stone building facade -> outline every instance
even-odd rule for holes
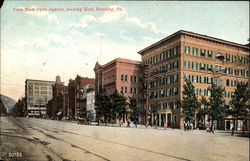
[[[46,105],[48,102],[52,97],[52,86],[55,82],[54,81],[50,81],[38,80],[27,79],[25,82],[25,103],[27,110],[27,115],[30,117],[45,117],[46,115]]]

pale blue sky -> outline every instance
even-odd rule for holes
[[[140,60],[140,56],[137,52],[151,44],[179,30],[185,30],[215,37],[242,44],[246,44],[249,36],[249,2],[245,1],[238,2],[234,1],[222,2],[205,1],[201,2],[195,1],[150,2],[144,1],[138,2],[128,1],[107,2],[95,1],[26,1],[5,1],[1,11],[1,93],[17,99],[24,95],[24,82],[26,78],[33,79],[54,80],[56,75],[61,75],[63,81],[67,84],[70,78],[75,78],[76,74],[83,76],[94,77],[93,67],[97,60],[104,64],[118,57]],[[79,12],[67,11],[32,11],[28,12],[14,11],[14,8],[65,8],[101,8],[110,7],[116,9],[118,6],[121,10],[112,12],[90,11]]]

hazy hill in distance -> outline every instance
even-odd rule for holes
[[[13,108],[17,101],[7,96],[0,94],[0,97],[1,101],[3,104],[5,108],[7,113],[11,112],[12,107]]]

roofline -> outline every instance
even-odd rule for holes
[[[162,43],[167,40],[168,40],[177,35],[182,34],[188,35],[190,36],[194,36],[205,39],[210,40],[216,42],[222,43],[230,45],[237,47],[240,47],[245,49],[249,49],[249,47],[245,45],[233,42],[232,42],[225,40],[209,36],[196,33],[188,31],[182,30],[180,30],[164,38],[159,41],[158,41],[155,43],[137,52],[140,54],[141,54],[146,51]]]
[[[46,82],[55,83],[55,81],[51,81],[43,80],[29,79],[26,79],[25,82],[30,81],[39,81]]]
[[[101,68],[103,68],[113,63],[118,62],[130,63],[131,64],[139,65],[142,63],[139,61],[129,59],[121,58],[117,58],[103,65],[101,65]]]

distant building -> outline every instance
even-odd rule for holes
[[[48,102],[52,97],[52,86],[55,82],[54,81],[50,81],[38,80],[27,79],[25,82],[25,103],[27,110],[27,112],[28,116],[35,117],[41,117],[46,115],[46,105]]]
[[[95,87],[94,86],[90,87],[87,91],[87,96],[86,100],[87,108],[87,117],[91,122],[91,120],[95,120],[96,116],[95,105]]]
[[[93,86],[94,84],[94,79],[92,78],[82,77],[78,75],[77,75],[75,79],[76,80],[69,80],[68,88],[69,106],[69,115],[72,117],[86,117],[87,115],[86,110],[86,94],[88,86]]]

